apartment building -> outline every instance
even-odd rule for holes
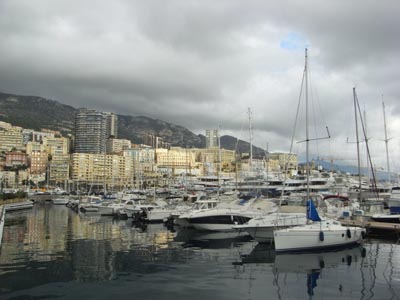
[[[2,151],[7,152],[12,150],[13,149],[19,150],[23,150],[23,141],[22,128],[17,126],[13,126],[9,123],[1,122],[0,127],[0,152]]]
[[[113,113],[101,112],[91,109],[82,108],[78,110],[75,116],[74,131],[75,138],[74,143],[74,153],[95,153],[100,154],[106,152],[107,141],[110,137],[117,138],[117,116]]]

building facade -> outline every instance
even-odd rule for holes
[[[216,129],[206,129],[205,135],[206,137],[206,148],[219,147],[219,139],[218,130]]]
[[[2,123],[0,127],[0,152],[2,151],[6,152],[10,151],[14,149],[19,150],[23,150],[23,141],[22,128],[17,126],[10,126],[12,125],[4,122],[0,122]]]
[[[91,109],[82,108],[78,110],[75,116],[74,131],[75,138],[74,143],[74,153],[95,153],[100,154],[106,152],[107,141],[110,137],[117,138],[117,116],[113,113],[101,112]]]

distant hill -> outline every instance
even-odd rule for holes
[[[314,159],[314,162],[320,166],[325,170],[329,171],[333,170],[335,172],[346,173],[354,175],[358,174],[358,167],[356,166],[333,164],[331,162],[322,160],[318,160]],[[387,172],[379,170],[375,170],[376,176],[377,176],[377,180],[385,180],[389,177],[388,176]],[[369,171],[367,168],[363,167],[361,169],[361,174],[367,176]],[[392,179],[397,177],[397,174],[393,173],[391,173],[391,177]]]
[[[71,106],[59,103],[59,102],[35,96],[25,96],[3,93],[0,92],[0,121],[4,121],[25,128],[37,130],[44,128],[61,131],[64,134],[73,134],[74,115],[78,109]],[[118,137],[128,139],[135,143],[143,143],[143,136],[146,134],[152,134],[160,137],[174,146],[189,147],[196,147],[200,148],[205,147],[205,135],[196,135],[185,127],[169,123],[164,121],[143,116],[134,116],[118,115]],[[236,150],[240,153],[249,152],[249,143],[230,136],[221,136],[221,147],[230,150]],[[253,152],[254,156],[258,156],[263,155],[264,151],[263,149],[253,146]]]

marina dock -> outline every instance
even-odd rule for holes
[[[388,234],[395,234],[399,235],[400,233],[400,224],[394,223],[377,222],[361,219],[353,220],[347,219],[345,220],[340,220],[341,224],[345,226],[352,226],[363,227],[367,229],[367,233],[372,232],[384,232]]]

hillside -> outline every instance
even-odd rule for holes
[[[25,96],[3,93],[0,92],[0,121],[4,121],[14,125],[36,130],[40,130],[44,128],[61,131],[64,134],[73,134],[74,113],[78,110],[71,106],[62,104],[56,101],[34,96]],[[118,115],[118,137],[128,139],[135,143],[143,143],[143,136],[146,134],[151,134],[162,137],[165,141],[170,143],[174,146],[191,147],[205,147],[205,136],[195,134],[186,128],[160,120],[142,116],[134,116]],[[239,153],[249,153],[249,143],[237,139],[231,136],[221,136],[221,147],[230,150],[235,150],[237,148]],[[255,156],[264,154],[264,150],[253,146],[253,152]]]

